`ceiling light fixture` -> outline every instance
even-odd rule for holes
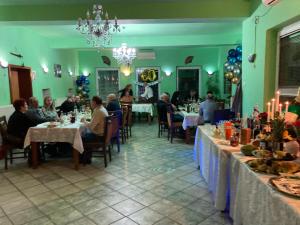
[[[131,65],[133,61],[136,57],[136,49],[134,48],[128,48],[126,43],[122,43],[121,47],[119,48],[114,48],[113,51],[113,57],[117,60],[118,64],[125,65]]]
[[[117,17],[115,17],[114,24],[112,24],[109,20],[108,14],[106,11],[105,16],[102,20],[101,16],[103,16],[103,10],[102,5],[94,5],[93,8],[92,14],[96,17],[92,20],[91,15],[89,9],[86,14],[86,19],[79,18],[78,20],[77,27],[76,29],[82,34],[86,36],[87,42],[87,43],[93,47],[98,48],[106,47],[106,46],[110,45],[112,37],[112,33],[120,32],[121,30],[119,23],[118,25]]]

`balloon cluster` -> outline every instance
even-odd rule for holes
[[[232,83],[236,84],[238,83],[242,73],[242,45],[241,47],[240,45],[235,48],[237,49],[231,49],[228,51],[228,55],[227,60],[224,65],[224,69],[225,77],[226,79],[231,80]]]
[[[88,86],[90,83],[89,79],[87,79],[89,78],[83,75],[79,75],[81,76],[78,76],[76,81],[77,91],[76,89],[78,96],[82,99],[87,99],[89,98],[89,94],[90,90]]]

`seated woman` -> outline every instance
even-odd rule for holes
[[[129,91],[126,91],[124,96],[120,98],[120,102],[122,103],[126,103],[129,104],[133,103],[133,96],[130,95]]]
[[[171,101],[171,103],[177,107],[180,105],[183,105],[184,101],[184,100],[180,92],[181,91],[175,91],[172,96]]]
[[[127,84],[124,89],[120,90],[119,93],[121,93],[120,96],[121,99],[124,95],[125,97],[125,93],[128,92],[130,96],[133,96],[132,85],[133,84]]]
[[[15,109],[15,111],[10,117],[8,121],[8,125],[7,129],[8,137],[9,140],[15,142],[14,144],[19,145],[22,147],[26,135],[29,128],[35,126],[35,123],[25,115],[28,109],[28,105],[24,99],[19,99],[14,101],[13,105]]]
[[[121,109],[120,106],[120,105],[115,94],[109,94],[107,97],[107,103],[106,107],[107,111],[111,112],[112,111],[117,111]]]
[[[92,99],[91,103],[91,107],[93,110],[91,121],[92,122],[87,122],[83,120],[84,124],[84,125],[87,129],[87,131],[83,137],[83,142],[93,142],[97,140],[102,139],[104,138],[105,120],[105,119],[108,115],[108,114],[107,110],[103,107],[101,98],[95,95]]]
[[[46,120],[47,119],[49,121],[55,121],[59,119],[53,102],[51,97],[50,96],[46,96],[44,99],[44,106],[42,108],[42,112]]]

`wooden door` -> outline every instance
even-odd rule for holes
[[[31,72],[31,68],[12,65],[9,65],[9,78],[10,86],[11,102],[13,103],[16,99],[23,98],[27,101],[31,96],[32,98],[32,85]]]

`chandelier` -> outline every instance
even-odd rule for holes
[[[90,45],[96,48],[99,48],[104,47],[110,45],[113,33],[120,32],[120,26],[118,23],[117,18],[116,16],[113,25],[109,20],[108,14],[106,11],[105,16],[102,20],[103,12],[103,10],[102,5],[94,5],[93,8],[92,14],[94,15],[94,19],[92,19],[89,10],[87,11],[86,15],[86,19],[79,18],[78,21],[76,29],[82,34],[86,36],[87,42]]]
[[[122,43],[121,47],[119,48],[114,48],[113,51],[113,57],[117,60],[118,64],[128,65],[132,64],[132,62],[136,57],[136,49],[134,48],[128,48],[126,43]]]

